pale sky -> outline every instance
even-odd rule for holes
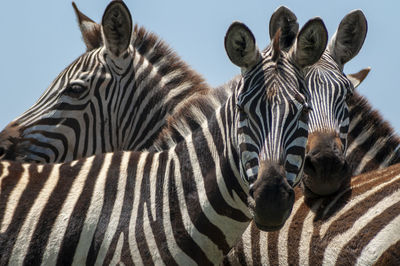
[[[211,85],[216,86],[226,82],[241,71],[228,60],[223,43],[225,33],[231,22],[238,20],[247,24],[254,34],[259,47],[263,48],[269,43],[268,22],[273,11],[281,5],[287,6],[296,14],[301,26],[312,17],[319,16],[324,20],[331,38],[342,18],[353,9],[361,9],[368,19],[368,35],[359,55],[345,65],[345,74],[354,73],[368,66],[372,67],[372,71],[358,89],[383,116],[400,132],[399,105],[400,92],[398,82],[400,54],[396,51],[400,41],[397,17],[400,9],[400,1],[396,0],[378,1],[350,0],[323,1],[319,0],[264,1],[210,0],[193,1],[183,0],[145,0],[126,1],[135,23],[142,25],[162,38],[193,68],[205,77]],[[26,110],[33,104],[63,69],[85,51],[76,20],[70,1],[58,0],[25,1],[4,1],[1,5],[2,13],[0,17],[0,49],[2,53],[0,65],[1,96],[0,101],[0,129]],[[103,0],[75,0],[82,12],[99,22],[109,1]]]

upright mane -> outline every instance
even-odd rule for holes
[[[400,162],[400,139],[391,126],[389,122],[385,120],[377,110],[373,109],[366,98],[355,92],[348,102],[350,117],[350,124],[348,138],[349,144],[346,157],[349,164],[353,167],[352,171],[354,175],[369,171],[370,170],[385,167]],[[376,154],[368,154],[370,150],[376,151]],[[360,157],[370,161],[360,162]],[[371,148],[375,145],[375,149]],[[365,157],[361,155],[367,154]]]
[[[153,147],[154,150],[161,150],[166,149],[182,141],[186,135],[190,134],[204,123],[215,114],[216,109],[221,106],[232,93],[240,79],[240,75],[236,76],[230,81],[220,86],[208,91],[208,93],[199,93],[187,101],[185,105],[180,105],[172,115],[168,117],[167,124],[163,129],[157,138]]]
[[[157,69],[157,74],[147,87],[151,88],[161,79],[166,76],[173,74],[176,75],[174,79],[165,85],[164,90],[177,90],[176,94],[170,103],[174,105],[171,114],[175,114],[175,110],[179,109],[186,104],[187,100],[190,100],[193,95],[198,94],[203,95],[209,93],[211,88],[205,81],[202,76],[195,71],[186,63],[161,39],[155,34],[146,30],[144,27],[135,24],[133,34],[134,36],[132,44],[135,49],[139,54],[147,59],[149,63]],[[163,108],[170,109],[169,105]]]

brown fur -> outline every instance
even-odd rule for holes
[[[282,244],[287,244],[287,249],[289,257],[288,261],[289,265],[299,265],[299,247],[309,245],[309,254],[301,254],[308,256],[310,265],[321,265],[325,250],[330,242],[337,236],[351,228],[366,211],[376,205],[379,201],[395,192],[400,190],[400,180],[393,181],[400,175],[400,163],[384,169],[370,172],[357,176],[352,179],[351,188],[343,192],[339,195],[327,197],[309,202],[311,209],[307,207],[305,203],[301,203],[299,209],[294,213],[290,224],[284,226],[289,230],[288,237]],[[386,224],[398,216],[400,212],[400,203],[398,198],[393,198],[394,204],[372,220],[352,239],[343,247],[338,256],[338,265],[354,265],[356,260],[363,249],[378,232],[383,229]],[[397,243],[385,251],[375,265],[397,265],[400,257],[398,240]],[[268,233],[268,257],[269,265],[276,265],[278,262],[278,239],[280,232]],[[375,188],[380,185],[383,185],[381,189],[367,197],[346,212],[338,216],[338,212],[350,202],[359,196]],[[235,263],[235,261],[248,261],[249,259],[245,257],[243,249],[247,249],[250,247],[244,247],[240,250],[235,249],[230,253],[230,257],[225,259],[225,264]],[[310,232],[311,229],[311,243],[304,243],[300,241],[302,232]],[[303,227],[305,217],[313,213],[314,215],[312,222],[312,227]],[[328,222],[330,218],[334,218],[334,222],[330,224],[324,236],[320,234],[321,227]],[[296,202],[304,200],[300,190],[296,188]],[[260,234],[265,234],[264,232],[256,231],[252,231],[250,236],[260,238]],[[259,265],[262,261],[253,256],[253,265]],[[261,256],[262,256],[265,246],[261,246]]]

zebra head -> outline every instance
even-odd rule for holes
[[[291,43],[287,38],[294,38],[287,34],[281,34],[281,29],[276,32],[271,45],[261,52],[257,48],[253,34],[243,23],[236,22],[231,25],[225,37],[225,48],[231,61],[242,69],[242,76],[235,91],[236,109],[235,118],[237,126],[237,135],[238,154],[240,161],[240,175],[249,186],[249,205],[255,221],[259,228],[263,230],[277,230],[283,225],[290,213],[294,200],[294,192],[292,187],[301,180],[308,130],[307,123],[309,108],[302,71],[306,67],[318,61],[326,46],[327,40],[327,31],[321,19],[316,18],[311,20],[302,28],[290,50],[286,51],[284,44]]]
[[[7,126],[0,134],[0,158],[12,160],[47,162],[63,162],[105,152],[120,150],[137,150],[150,147],[166,120],[166,116],[174,111],[177,106],[183,103],[198,91],[204,91],[209,88],[201,78],[176,56],[174,52],[153,34],[138,26],[133,28],[131,14],[123,1],[112,1],[104,12],[101,24],[96,23],[78,10],[75,4],[73,4],[87,51],[61,73],[33,106]]]
[[[340,24],[336,33],[319,61],[308,69],[305,79],[309,91],[311,95],[311,104],[313,109],[309,117],[309,133],[304,170],[305,174],[302,183],[306,197],[316,197],[329,195],[336,192],[342,187],[349,184],[351,174],[351,170],[346,161],[347,135],[349,128],[349,113],[347,103],[351,96],[354,89],[366,75],[368,71],[361,71],[358,75],[346,77],[343,71],[344,64],[356,56],[363,44],[367,33],[367,21],[362,11],[357,10],[346,15]]]
[[[114,128],[123,126],[120,119],[111,119],[111,113],[118,113],[123,114],[127,93],[124,89],[129,79],[134,76],[132,64],[134,53],[131,46],[132,20],[130,13],[123,1],[113,1],[106,9],[103,16],[101,26],[83,15],[78,13],[81,28],[88,51],[79,57],[63,71],[58,76],[33,106],[7,126],[1,133],[0,138],[3,155],[3,159],[46,162],[57,162],[80,158],[88,152],[93,155],[92,150],[101,149],[105,151],[115,144],[105,137]],[[85,134],[94,135],[89,141],[85,141]]]

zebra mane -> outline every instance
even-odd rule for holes
[[[176,109],[175,113],[168,118],[167,124],[156,139],[153,149],[158,151],[163,150],[175,145],[184,139],[184,137],[190,134],[197,129],[210,118],[215,114],[217,108],[221,106],[232,93],[240,79],[240,75],[238,75],[230,81],[220,86],[210,90],[210,94],[199,94],[195,97],[193,97],[185,104]]]
[[[179,105],[183,105],[186,98],[198,93],[203,94],[207,94],[211,87],[207,84],[202,76],[195,71],[185,62],[161,39],[155,34],[146,30],[144,27],[135,24],[133,33],[134,37],[132,43],[133,46],[140,55],[148,59],[149,63],[156,67],[161,77],[174,73],[179,72],[179,77],[173,80],[172,84],[166,84],[167,89],[172,89],[177,88],[181,84],[189,83],[191,85],[186,89],[184,89],[185,93],[180,93],[176,99]]]
[[[374,169],[380,168],[400,162],[400,139],[391,126],[388,121],[382,118],[381,114],[371,106],[366,98],[362,96],[357,92],[355,92],[348,102],[350,117],[350,122],[348,136],[348,147],[346,159],[351,167],[354,175]],[[360,160],[364,158],[369,161],[364,163]],[[368,151],[374,151],[377,153],[369,154]]]

